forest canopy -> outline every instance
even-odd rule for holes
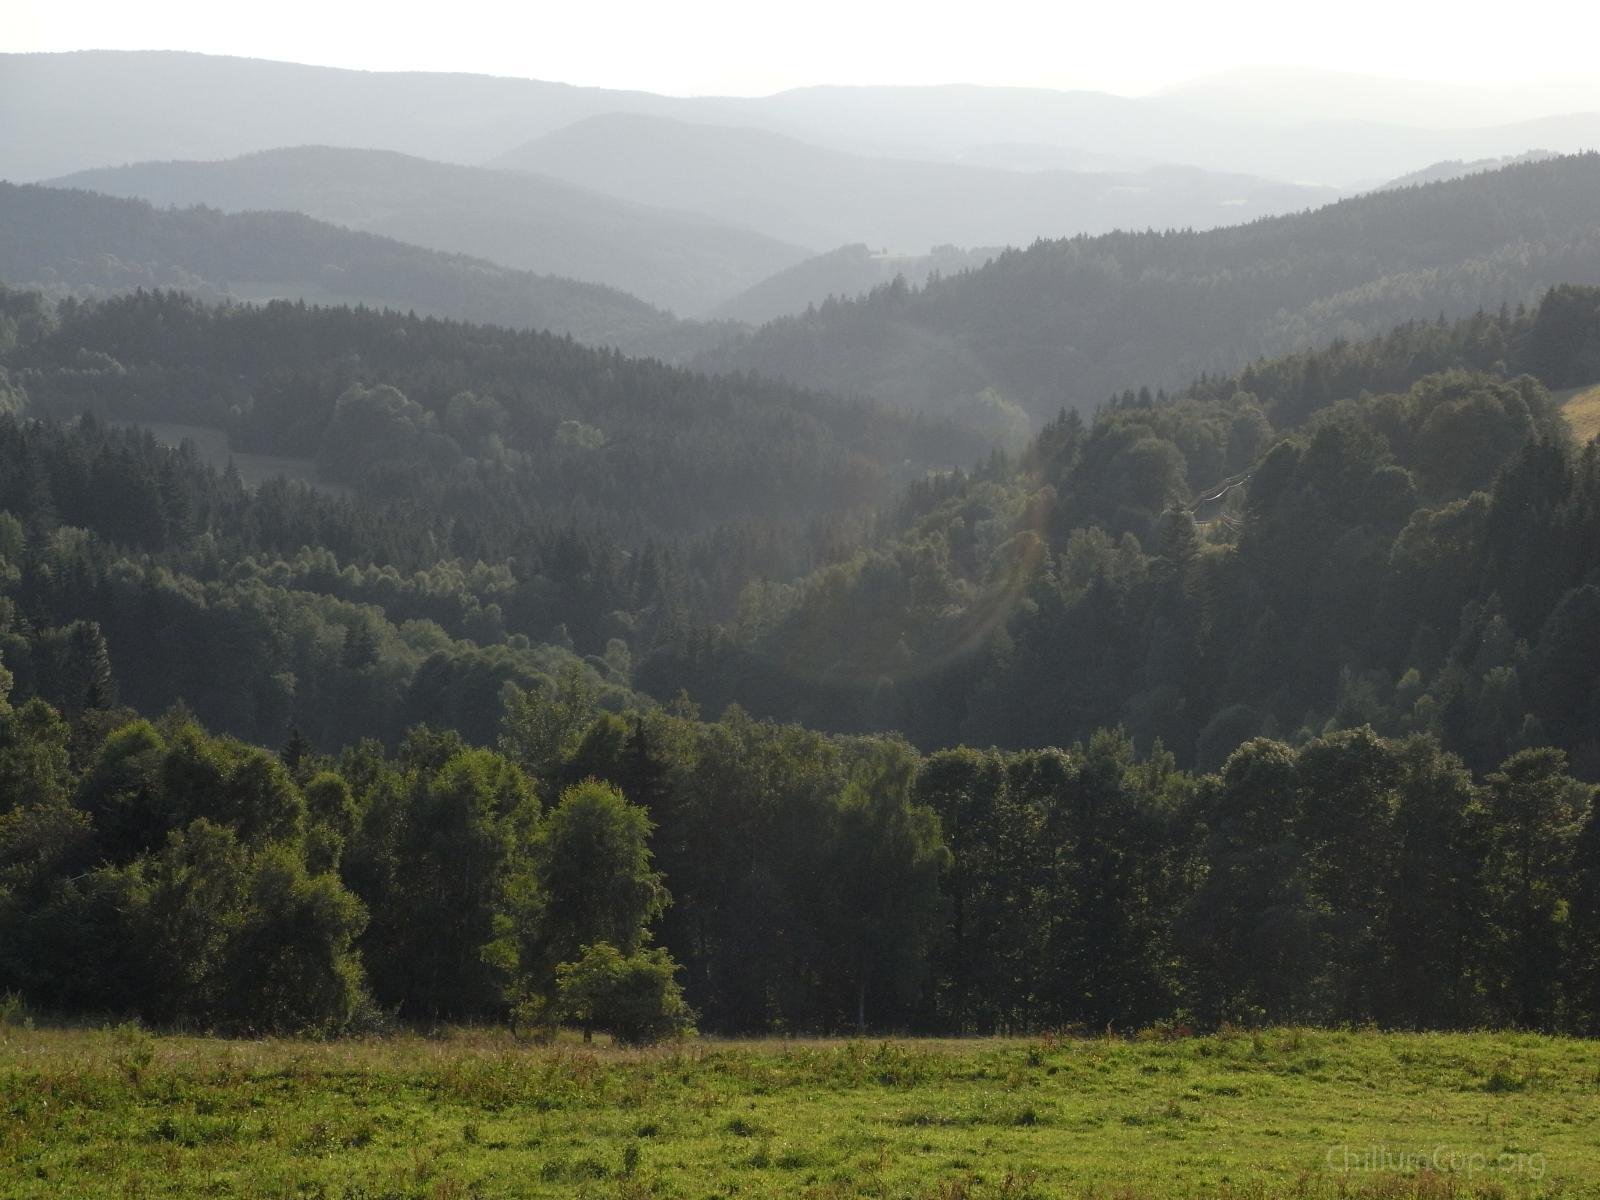
[[[1600,816],[1600,446],[1575,444],[1553,393],[1600,379],[1600,290],[1559,286],[1530,307],[1406,325],[1162,389],[1119,392],[1089,418],[1064,410],[1011,455],[952,425],[743,376],[709,377],[543,335],[362,309],[208,304],[164,290],[90,302],[0,291],[0,987],[45,1010],[239,1032],[383,1029],[388,1023],[505,1020],[536,1030],[562,1020],[642,1042],[683,1031],[1002,1030],[1263,1021],[1600,1031]],[[188,440],[164,446],[141,421],[223,431],[234,450],[296,458],[319,483],[249,483]]]

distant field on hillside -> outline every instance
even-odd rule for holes
[[[1169,1040],[1076,1039],[702,1042],[638,1052],[566,1041],[551,1047],[521,1046],[497,1031],[326,1043],[153,1037],[130,1027],[90,1032],[35,1030],[14,1024],[0,1031],[0,1197],[222,1196],[239,1197],[817,1197],[989,1198],[1371,1197],[1375,1200],[1600,1196],[1600,1044],[1529,1035],[1413,1035],[1285,1030]]]
[[[1580,441],[1585,442],[1600,435],[1600,383],[1593,386],[1564,393],[1558,398],[1562,399],[1562,410],[1574,434]]]
[[[218,470],[226,470],[230,461],[247,487],[256,487],[268,479],[280,477],[306,483],[329,494],[349,494],[348,485],[323,480],[314,461],[308,458],[264,455],[231,451],[228,432],[213,427],[163,422],[118,421],[114,424],[147,428],[160,443],[176,448],[186,440],[192,441],[203,459]]]

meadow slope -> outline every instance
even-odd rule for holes
[[[9,1028],[0,1040],[0,1196],[454,1197],[1124,1197],[1574,1197],[1600,1195],[1600,1044],[1518,1034],[1420,1035],[1282,1030],[1173,1039],[1053,1038],[965,1041],[692,1042],[640,1052],[578,1043],[524,1047],[498,1031],[323,1043],[150,1036],[130,1026],[88,1033]]]

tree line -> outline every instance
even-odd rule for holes
[[[513,692],[494,749],[419,725],[391,753],[369,739],[324,756],[294,738],[276,754],[206,732],[181,708],[153,722],[110,708],[66,720],[40,699],[0,703],[0,987],[42,1011],[233,1031],[350,1031],[403,1023],[511,1020],[530,1030],[565,1021],[645,1041],[690,1027],[733,1033],[895,1029],[966,1032],[1278,1022],[1378,1024],[1415,1030],[1502,1026],[1600,1033],[1600,807],[1554,748],[1522,749],[1480,778],[1427,734],[1385,739],[1364,726],[1292,745],[1258,738],[1233,751],[1215,774],[1194,776],[1161,750],[1141,758],[1125,733],[1105,730],[1068,749],[914,751],[900,739],[829,736],[732,712],[706,723],[687,704],[607,713],[575,671],[547,689]]]

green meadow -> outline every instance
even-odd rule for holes
[[[1600,435],[1600,384],[1586,388],[1580,388],[1556,394],[1561,404],[1561,410],[1576,438],[1582,443]]]
[[[565,1040],[549,1046],[522,1045],[497,1030],[320,1042],[153,1036],[132,1027],[74,1031],[8,1027],[0,1038],[0,1195],[13,1198],[186,1196],[449,1200],[460,1197],[855,1197],[962,1198],[1375,1197],[1600,1197],[1600,1043],[1518,1034],[1409,1035],[1284,1029],[1190,1037],[694,1042],[637,1051]]]

